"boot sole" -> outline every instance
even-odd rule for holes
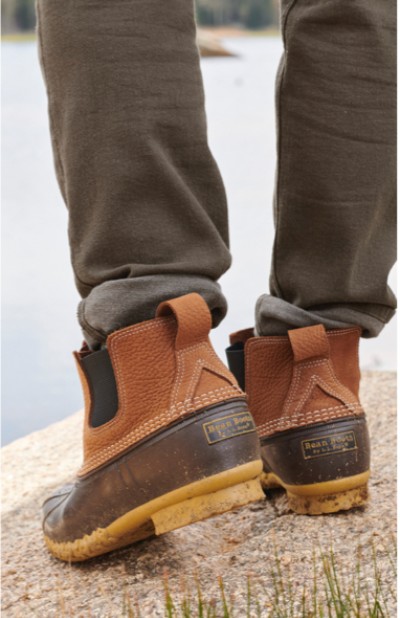
[[[369,500],[367,483],[370,476],[369,470],[359,474],[325,482],[303,485],[290,485],[284,482],[274,473],[270,472],[261,474],[261,485],[266,489],[283,488],[286,492],[288,501],[288,505],[291,510],[299,514],[316,515],[327,514],[336,512],[365,506]]]
[[[160,535],[208,518],[265,498],[260,481],[260,474],[262,470],[262,461],[258,459],[194,482],[167,493],[140,506],[126,513],[104,528],[98,528],[90,534],[73,541],[63,542],[55,542],[45,535],[44,539],[50,552],[59,559],[71,562],[79,562],[123,547],[153,535]]]

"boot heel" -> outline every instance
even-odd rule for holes
[[[259,479],[254,479],[207,494],[193,497],[176,504],[163,509],[152,515],[152,519],[155,529],[155,534],[159,535],[208,518],[237,508],[258,500],[264,499],[264,494]]]
[[[316,515],[334,513],[343,510],[348,510],[357,507],[365,506],[368,501],[368,488],[367,484],[370,474],[369,470],[359,474],[330,481],[305,485],[290,485],[284,482],[274,473],[263,473],[261,478],[262,486],[267,489],[281,487],[285,489],[287,494],[289,508],[299,514]]]
[[[290,509],[299,514],[317,515],[333,513],[344,510],[348,510],[353,508],[365,506],[368,501],[368,490],[367,483],[359,487],[342,492],[334,493],[329,495],[311,496],[301,496],[287,491],[288,505]]]

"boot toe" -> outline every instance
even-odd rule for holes
[[[42,506],[42,523],[44,532],[47,536],[52,537],[54,531],[58,526],[62,517],[64,506],[73,489],[74,485],[72,482],[71,484],[65,485],[58,489],[48,498],[44,502]]]

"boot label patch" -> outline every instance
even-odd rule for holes
[[[305,460],[332,454],[355,450],[358,448],[355,435],[353,431],[345,432],[303,440],[302,445],[303,456]]]
[[[254,422],[249,412],[245,411],[228,415],[203,424],[203,427],[208,443],[212,444],[237,436],[256,431],[256,428]]]

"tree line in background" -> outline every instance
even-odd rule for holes
[[[250,29],[264,28],[270,26],[277,26],[279,18],[279,0],[196,0],[198,24],[207,26],[240,25]]]
[[[34,30],[36,22],[35,7],[35,0],[1,0],[2,33],[25,31],[30,31]]]
[[[278,21],[278,0],[196,0],[198,25],[205,26],[239,25],[249,28],[254,29],[277,25]],[[4,33],[34,30],[36,22],[35,9],[35,0],[2,0],[2,29]]]

